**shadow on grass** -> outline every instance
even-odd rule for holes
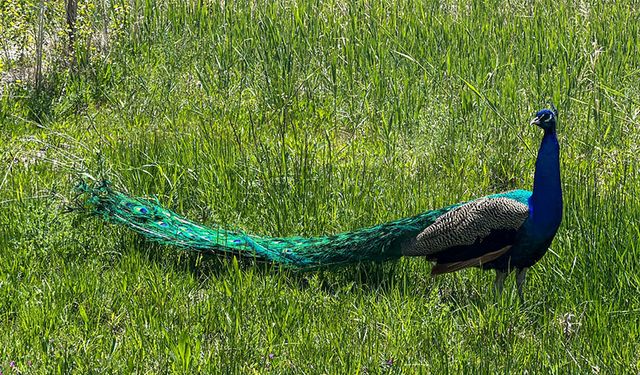
[[[470,269],[467,273],[480,272],[488,277],[477,278],[463,272],[449,274],[431,279],[428,266],[419,262],[427,262],[422,259],[413,259],[409,261],[365,262],[302,271],[286,268],[254,258],[222,253],[202,253],[192,252],[150,242],[137,234],[120,236],[120,229],[109,230],[100,237],[112,235],[118,238],[108,246],[115,249],[116,258],[128,253],[138,254],[144,262],[149,262],[176,274],[188,273],[201,284],[210,279],[222,280],[235,277],[237,273],[250,274],[259,278],[277,277],[289,287],[303,291],[318,291],[329,297],[334,297],[347,293],[358,293],[383,297],[404,298],[422,296],[426,299],[434,299],[454,310],[463,310],[467,308],[484,309],[491,305],[518,306],[532,313],[544,308],[536,301],[528,301],[522,306],[518,303],[512,279],[506,286],[502,296],[495,296],[493,289],[493,272]],[[114,266],[119,262],[110,252],[106,259]],[[466,282],[474,279],[473,283]]]
[[[345,290],[345,287],[350,286],[369,293],[385,294],[399,291],[401,295],[411,293],[412,289],[402,286],[399,262],[395,260],[384,262],[365,262],[317,268],[312,270],[300,270],[290,269],[255,258],[225,253],[201,253],[178,250],[171,247],[148,242],[139,236],[135,236],[133,243],[126,244],[122,243],[118,247],[127,248],[133,248],[145,257],[147,261],[170,267],[177,272],[190,272],[197,280],[205,280],[213,277],[218,278],[223,278],[233,272],[235,258],[240,272],[251,272],[258,276],[266,276],[276,274],[284,279],[286,283],[302,290],[313,288],[318,288],[327,294],[334,295]]]

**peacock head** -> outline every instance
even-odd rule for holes
[[[536,113],[535,118],[531,122],[531,124],[534,124],[545,130],[555,130],[556,126],[557,111],[552,104],[552,109],[543,109]]]

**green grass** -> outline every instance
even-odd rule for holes
[[[339,1],[187,2],[151,0],[111,3],[110,45],[101,52],[79,42],[77,72],[68,73],[49,54],[45,86],[38,92],[22,81],[9,85],[0,98],[0,371],[10,375],[10,360],[24,373],[415,373],[640,373],[640,12],[634,2],[502,1],[447,2],[400,0],[354,3]],[[382,265],[356,265],[336,270],[299,274],[234,259],[204,258],[149,244],[125,230],[63,211],[60,197],[70,197],[75,180],[68,168],[84,169],[140,196],[156,196],[163,204],[195,220],[268,235],[315,235],[355,229],[502,190],[531,187],[536,150],[541,134],[527,122],[550,99],[559,107],[565,218],[551,251],[530,271],[524,305],[518,301],[511,278],[502,299],[490,294],[494,274],[473,269],[432,280],[428,262],[415,258]]]

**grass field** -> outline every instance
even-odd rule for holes
[[[77,70],[71,72],[56,60],[54,49],[45,51],[45,82],[37,91],[29,80],[5,80],[0,103],[0,365],[1,373],[435,373],[640,373],[640,10],[636,2],[520,1],[343,1],[287,0],[245,2],[134,0],[84,3],[83,21],[109,37],[97,49],[90,36],[80,36],[76,50]],[[565,211],[563,224],[550,252],[529,272],[525,303],[520,303],[511,278],[501,299],[491,293],[493,273],[472,269],[432,279],[428,262],[418,258],[300,274],[242,260],[202,257],[143,242],[136,234],[64,210],[80,169],[139,196],[156,196],[164,205],[197,221],[269,235],[315,235],[350,230],[511,188],[531,188],[540,130],[527,124],[534,113],[552,99],[558,107]],[[0,71],[8,78],[20,63],[4,58]]]

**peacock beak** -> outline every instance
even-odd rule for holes
[[[539,125],[540,123],[540,117],[535,117],[535,118],[531,120],[530,125]]]

